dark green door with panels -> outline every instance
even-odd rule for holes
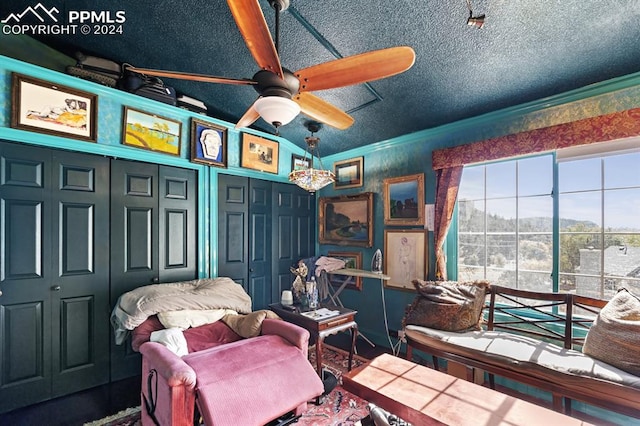
[[[227,276],[242,284],[251,297],[254,310],[267,308],[269,304],[279,300],[281,290],[290,288],[292,279],[289,269],[296,261],[313,255],[315,248],[315,197],[294,185],[220,174],[218,180],[218,276]]]

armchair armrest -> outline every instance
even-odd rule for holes
[[[262,325],[262,335],[278,335],[285,339],[295,346],[297,346],[303,353],[305,357],[307,357],[310,334],[306,329],[291,323],[278,319],[264,319]]]
[[[194,370],[179,357],[169,350],[164,345],[154,342],[145,342],[139,348],[146,364],[150,368],[154,368],[170,387],[184,386],[188,389],[194,389],[196,382],[196,374]]]

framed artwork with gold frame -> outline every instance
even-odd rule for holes
[[[424,173],[392,178],[383,179],[384,219],[384,225],[412,226],[413,225],[420,226],[424,225]]]
[[[279,151],[279,146],[278,142],[270,140],[252,134],[242,133],[242,139],[241,162],[242,167],[276,174],[278,173]]]
[[[416,279],[424,280],[428,273],[427,262],[427,244],[426,233],[424,229],[399,230],[389,229],[385,229],[384,238],[384,268],[385,274],[389,276],[389,280],[385,281],[385,286],[390,287],[407,290],[415,290],[412,281]]]
[[[373,247],[373,192],[368,192],[355,195],[330,197],[320,197],[319,202],[319,234],[318,243],[323,244],[369,247]]]

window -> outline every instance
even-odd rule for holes
[[[487,279],[494,284],[530,290],[572,292],[593,297],[610,298],[618,287],[625,285],[633,291],[640,292],[640,152],[625,152],[575,158],[563,156],[559,163],[554,153],[493,163],[465,167],[458,194],[457,229],[457,280]]]

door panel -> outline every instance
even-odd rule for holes
[[[252,304],[254,310],[267,309],[271,301],[272,241],[274,236],[272,232],[272,186],[271,182],[253,179],[249,183],[249,210],[250,224],[249,233],[250,254],[249,263],[249,285]]]
[[[197,235],[197,193],[196,189],[197,171],[160,166],[159,175],[159,243],[160,250],[159,271],[160,282],[169,282],[191,280],[197,278],[197,267],[196,263]]]
[[[61,151],[53,151],[52,168],[52,191],[53,219],[51,239],[52,247],[51,268],[52,274],[51,292],[52,306],[52,350],[53,370],[52,397],[64,395],[108,382],[109,348],[109,250],[105,242],[109,240],[109,160],[105,158]]]
[[[228,277],[242,285],[247,293],[250,293],[248,275],[248,223],[248,178],[220,174],[218,178],[218,275]]]
[[[51,277],[44,259],[51,259],[51,244],[47,244],[52,225],[51,204],[49,200],[50,180],[50,153],[47,149],[33,148],[0,142],[0,222],[2,226],[0,230],[0,289],[2,293],[0,300],[0,413],[49,398],[51,391]]]

